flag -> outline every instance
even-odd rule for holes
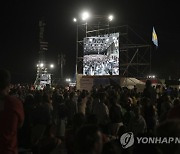
[[[154,44],[154,46],[155,44],[157,48],[158,46],[158,40],[157,35],[153,26],[152,36],[152,40]]]

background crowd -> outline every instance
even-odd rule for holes
[[[136,86],[132,89],[115,85],[93,87],[91,91],[81,90],[76,90],[76,88],[65,89],[64,87],[58,86],[53,89],[48,87],[41,90],[37,90],[28,85],[10,85],[10,80],[5,84],[1,84],[8,78],[3,76],[2,70],[1,69],[0,79],[0,92],[1,90],[0,104],[4,100],[7,102],[11,102],[13,98],[19,105],[17,110],[20,110],[21,106],[23,111],[17,111],[16,114],[20,124],[17,128],[17,149],[20,154],[32,153],[33,154],[139,154],[143,153],[160,154],[176,154],[180,153],[180,146],[176,144],[135,144],[131,147],[126,149],[122,148],[120,141],[120,137],[127,132],[133,132],[134,136],[145,136],[180,137],[180,92],[178,89],[170,87],[164,87],[160,85],[152,86],[150,80],[146,80],[146,86],[143,92],[138,92]],[[8,138],[3,138],[3,131],[6,133],[2,126],[6,120],[3,120],[3,116],[7,116],[4,111],[7,106],[0,105],[0,143],[3,143]],[[9,86],[7,97],[8,99],[5,98],[4,89]],[[0,152],[8,144],[4,144],[4,147],[0,145]]]

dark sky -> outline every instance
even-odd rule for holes
[[[151,41],[152,26],[154,26],[158,36],[159,48],[152,51],[152,71],[158,75],[164,77],[172,76],[173,77],[180,77],[180,65],[179,61],[180,55],[180,50],[179,46],[180,42],[179,36],[180,30],[178,6],[177,2],[173,2],[160,0],[105,0],[70,0],[72,1],[64,0],[33,0],[29,1],[23,0],[6,0],[1,6],[1,42],[0,67],[9,69],[12,74],[13,82],[34,82],[36,75],[36,64],[38,60],[39,40],[39,32],[38,21],[44,16],[47,21],[46,33],[46,37],[49,44],[48,52],[46,54],[46,60],[49,62],[54,62],[56,65],[57,59],[57,54],[62,51],[66,56],[66,65],[64,69],[64,76],[72,77],[75,72],[75,52],[76,28],[71,19],[76,16],[85,8],[91,9],[92,14],[99,15],[105,15],[111,13],[113,13],[115,17],[114,25],[118,26],[127,24],[132,28],[148,42],[153,45]]]

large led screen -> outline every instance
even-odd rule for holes
[[[119,33],[114,33],[110,34],[93,37],[88,37],[84,38],[83,43],[84,50],[83,63],[83,75],[92,75],[90,76],[97,75],[119,75]]]

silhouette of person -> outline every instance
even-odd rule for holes
[[[18,128],[22,126],[23,125],[24,117],[24,111],[22,102],[14,96],[10,96],[9,94],[10,86],[10,79],[11,79],[9,71],[8,71],[4,69],[0,69],[0,153],[3,154],[18,154],[17,135]]]

